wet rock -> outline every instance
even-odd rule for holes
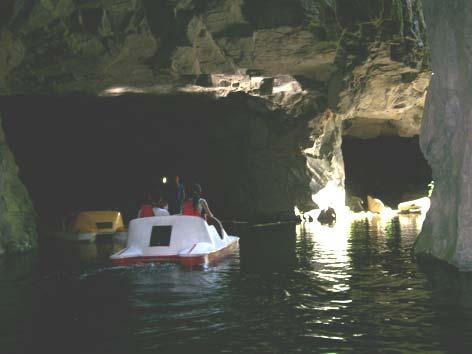
[[[219,73],[235,74],[240,70],[249,69],[265,76],[285,74],[299,74],[325,82],[336,69],[334,63],[339,30],[339,25],[336,20],[334,4],[323,1],[308,2],[297,0],[268,6],[266,2],[246,3],[240,0],[196,1],[191,0],[170,2],[137,0],[80,2],[69,0],[57,1],[16,2],[14,11],[6,9],[4,23],[14,23],[15,35],[20,38],[24,51],[13,64],[4,65],[0,62],[0,77],[9,92],[26,93],[74,93],[79,92],[98,93],[110,86],[139,86],[147,87],[159,84],[179,83],[183,76]],[[13,47],[9,44],[1,48]],[[15,73],[9,74],[14,67]]]
[[[405,213],[426,212],[429,210],[430,206],[430,198],[426,197],[418,199],[399,203],[397,208],[399,212]]]
[[[53,1],[17,2],[14,11],[6,11],[6,24],[14,23],[15,44],[3,43],[2,48],[9,48],[9,63],[2,63],[0,53],[0,83],[4,80],[5,91],[20,93],[99,93],[107,88],[115,86],[128,87],[179,84],[186,75],[217,74],[236,74],[243,70],[261,76],[271,77],[283,74],[295,75],[318,82],[329,83],[331,94],[336,97],[344,90],[340,111],[345,119],[370,118],[383,109],[396,106],[399,100],[408,101],[401,110],[393,111],[389,118],[397,125],[413,116],[416,105],[420,105],[424,88],[423,63],[424,32],[422,16],[417,0],[409,1],[401,11],[378,0],[371,0],[368,11],[356,2],[337,2],[318,0],[278,0],[276,4],[257,0],[248,3],[241,0],[193,0],[166,2],[137,0],[80,2],[70,0]],[[390,96],[389,103],[379,102],[369,112],[365,112],[370,95],[382,96],[382,91]],[[408,91],[399,83],[408,76],[419,76],[416,90]],[[395,46],[402,49],[393,60],[388,52]],[[409,128],[400,128],[401,134],[411,134]],[[270,86],[263,85],[264,94],[268,94]],[[397,87],[391,94],[386,91],[390,86]],[[7,25],[1,32],[9,34]],[[373,80],[381,75],[382,80]]]
[[[0,48],[2,48],[0,51],[0,94],[3,94],[9,91],[8,90],[6,80],[7,75],[24,60],[25,49],[21,40],[12,33],[8,31],[0,31]]]
[[[375,213],[380,213],[385,210],[385,206],[383,202],[379,199],[371,197],[372,196],[367,196],[367,207],[368,211]]]
[[[364,201],[360,198],[356,196],[350,196],[347,198],[347,202],[346,204],[352,212],[361,212],[365,211],[364,206]]]
[[[202,75],[198,75],[198,76],[195,83],[196,83],[196,85],[203,87],[212,87],[213,85],[212,76],[208,74],[200,74]]]
[[[0,200],[0,253],[5,252],[11,253],[28,251],[37,245],[37,234],[35,214],[28,192],[19,178],[18,171],[14,158],[8,146],[1,128],[1,119],[0,121],[0,189],[1,193]]]
[[[430,0],[423,3],[430,41],[432,69],[434,73],[429,91],[420,137],[421,148],[433,171],[434,189],[431,200],[431,207],[415,246],[415,254],[428,255],[447,262],[462,270],[472,270],[472,220],[470,212],[472,208],[472,190],[471,186],[472,176],[472,128],[470,121],[472,114],[472,96],[469,87],[472,80],[472,53],[469,46],[472,41],[472,2],[465,0],[446,2],[439,0]]]
[[[339,116],[329,111],[327,111],[310,122],[312,146],[308,147],[304,151],[311,176],[311,180],[310,187],[313,194],[317,194],[330,184],[333,188],[337,187],[344,190],[344,162],[341,148],[342,142],[342,122]]]
[[[262,81],[259,90],[262,95],[268,95],[272,94],[273,90],[274,82],[274,78],[267,78],[263,80]]]
[[[369,20],[359,25],[353,24],[345,31],[340,41],[335,61],[341,69],[340,75],[332,78],[333,98],[331,104],[343,120],[349,120],[349,124],[343,134],[361,138],[373,138],[383,135],[397,135],[405,137],[411,137],[419,134],[421,120],[430,74],[427,50],[425,46],[425,31],[421,3],[417,1],[408,1],[395,10],[397,1],[380,10],[378,2],[373,1],[370,10],[358,16],[368,16]],[[378,16],[384,21],[375,21],[371,16],[379,10]],[[351,13],[348,17],[350,24],[354,20]],[[352,2],[353,9],[360,5]]]
[[[211,117],[211,129],[208,133],[212,145],[219,148],[211,149],[208,159],[218,164],[218,168],[224,173],[224,178],[216,174],[215,179],[209,182],[217,192],[225,196],[224,209],[229,213],[223,217],[238,217],[239,219],[255,221],[262,220],[279,221],[294,217],[294,205],[303,211],[312,210],[315,206],[311,198],[310,181],[311,176],[306,166],[306,160],[301,152],[300,143],[309,139],[309,123],[313,118],[313,110],[307,110],[312,98],[307,92],[297,91],[279,92],[277,96],[253,96],[241,90],[249,87],[248,78],[234,76],[233,80],[240,80],[240,92],[235,92],[219,98],[218,104],[224,112],[228,113]],[[213,81],[218,84],[219,79],[215,77]]]

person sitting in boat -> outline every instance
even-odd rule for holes
[[[150,217],[157,216],[169,216],[170,214],[168,210],[168,204],[161,196],[161,194],[153,194],[155,195],[148,194],[145,199],[145,201],[141,207],[138,213],[138,218]],[[158,199],[157,203],[153,202]]]
[[[140,218],[151,217],[155,216],[154,213],[153,209],[154,207],[151,195],[149,194],[147,194],[144,202],[141,206],[137,217]]]
[[[331,207],[328,207],[328,209],[324,210],[321,211],[317,219],[322,225],[326,225],[333,226],[336,221],[336,214],[335,210]]]
[[[209,225],[213,225],[216,229],[221,238],[223,238],[223,227],[220,221],[214,216],[209,208],[207,201],[201,197],[202,190],[200,184],[194,184],[191,188],[190,193],[191,197],[184,201],[182,209],[182,214],[189,216],[197,216],[201,217],[205,219]]]
[[[165,200],[161,198],[158,203],[153,209],[154,216],[169,216],[170,214],[168,210],[168,204]]]

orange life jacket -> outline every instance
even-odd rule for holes
[[[182,213],[183,215],[192,216],[197,216],[201,217],[202,216],[201,213],[198,208],[194,208],[192,200],[189,199],[185,201],[184,200]]]
[[[141,218],[148,217],[152,217],[154,216],[153,207],[151,204],[145,204],[141,206],[140,212],[140,216]]]

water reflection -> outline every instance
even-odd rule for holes
[[[459,273],[438,264],[415,263],[410,250],[423,221],[415,216],[401,216],[392,218],[365,218],[330,228],[313,223],[297,225],[290,224],[249,229],[242,234],[240,251],[220,263],[202,268],[183,268],[174,264],[116,267],[109,263],[108,256],[123,246],[112,241],[77,245],[57,242],[42,243],[38,254],[0,259],[0,346],[3,352],[94,353],[177,353],[185,351],[262,353],[323,352],[372,352],[380,351],[403,352],[462,352],[461,343],[466,349],[472,337],[472,275]]]
[[[438,338],[443,348],[447,348],[449,351],[457,353],[467,353],[472,343],[472,273],[463,273],[455,271],[454,269],[440,262],[430,260],[428,261],[423,261],[419,264],[420,270],[426,274],[427,282],[425,286],[431,290],[431,304],[436,309],[435,314],[435,321],[438,325]]]
[[[249,272],[285,272],[294,268],[297,264],[296,245],[297,232],[295,224],[284,224],[280,225],[271,225],[251,228],[241,235],[240,246],[240,266],[242,271]]]
[[[350,277],[349,270],[349,256],[348,254],[349,248],[347,228],[348,228],[348,223],[338,223],[333,227],[324,226],[317,223],[303,223],[298,228],[298,232],[301,244],[303,244],[306,252],[304,256],[305,262],[305,268],[312,269],[313,275],[318,279],[326,281],[325,286],[329,286],[329,291],[334,292],[340,292],[349,290],[349,286],[348,281]],[[312,246],[312,252],[309,252],[307,245]]]

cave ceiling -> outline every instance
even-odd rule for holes
[[[304,91],[316,91],[329,108],[345,119],[344,134],[367,138],[379,135],[411,136],[418,134],[430,74],[421,2],[417,1],[385,0],[278,0],[269,2],[261,0],[41,0],[21,1],[2,1],[0,23],[0,94],[38,94],[61,95],[74,94],[115,95],[129,92],[167,94],[178,91],[208,93],[225,96],[230,92],[239,91],[272,99],[272,78],[294,77]]]

